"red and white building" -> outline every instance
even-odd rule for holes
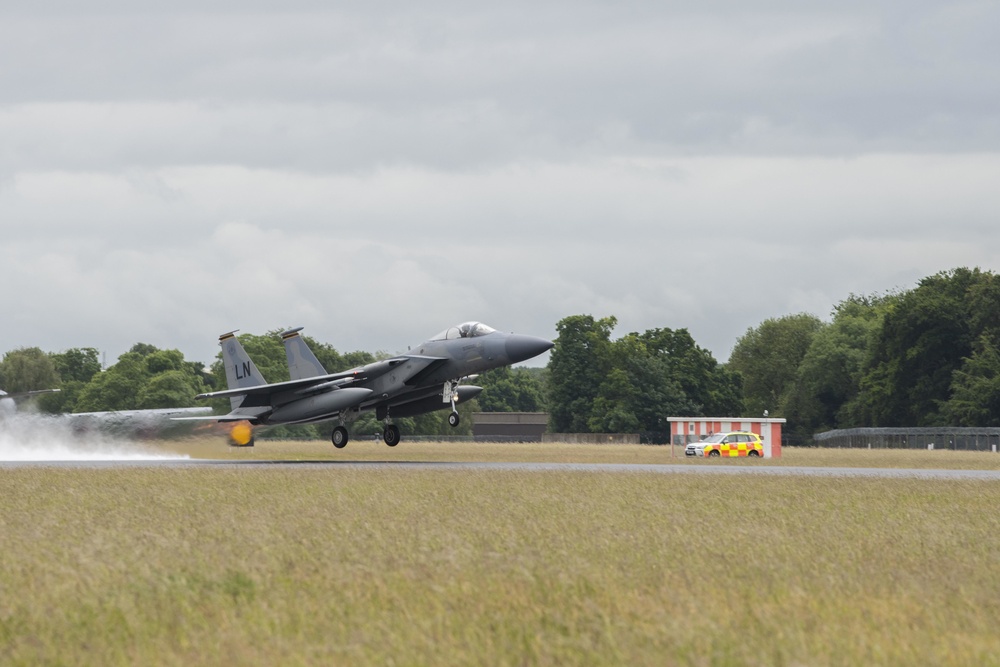
[[[739,431],[753,432],[759,435],[763,442],[764,458],[781,457],[781,439],[782,425],[787,421],[782,418],[752,418],[742,417],[728,418],[706,417],[668,417],[671,427],[671,443],[683,445],[700,440],[710,435],[722,432]]]

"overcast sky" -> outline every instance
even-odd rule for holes
[[[478,319],[500,329],[553,338],[557,321],[575,313],[619,318],[615,336],[656,327],[687,328],[698,343],[726,362],[736,338],[766,319],[807,311],[827,320],[833,305],[852,294],[912,287],[921,278],[959,265],[1000,270],[1000,3],[903,1],[524,2],[393,1],[173,2],[17,0],[0,4],[0,353],[27,345],[50,351],[95,346],[112,362],[137,341],[181,350],[189,360],[212,362],[218,335],[233,329],[258,334],[290,325],[341,350],[400,352],[451,324]]]

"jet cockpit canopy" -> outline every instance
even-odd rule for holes
[[[496,331],[487,325],[479,322],[470,321],[447,329],[432,337],[430,340],[449,340],[463,338],[469,338],[487,335]]]

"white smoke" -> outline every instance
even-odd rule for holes
[[[64,417],[51,417],[21,412],[0,416],[0,461],[30,462],[35,461],[127,461],[187,459],[187,455],[159,453],[138,443],[109,436],[96,429],[81,430]]]

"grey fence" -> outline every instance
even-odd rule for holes
[[[996,427],[975,428],[971,427],[912,427],[908,428],[859,428],[835,430],[813,435],[814,444],[822,447],[851,448],[945,449],[979,451],[998,451],[1000,447],[1000,428]]]
[[[640,435],[636,433],[634,434],[612,433],[547,433],[542,436],[542,442],[551,443],[590,444],[640,444]]]

